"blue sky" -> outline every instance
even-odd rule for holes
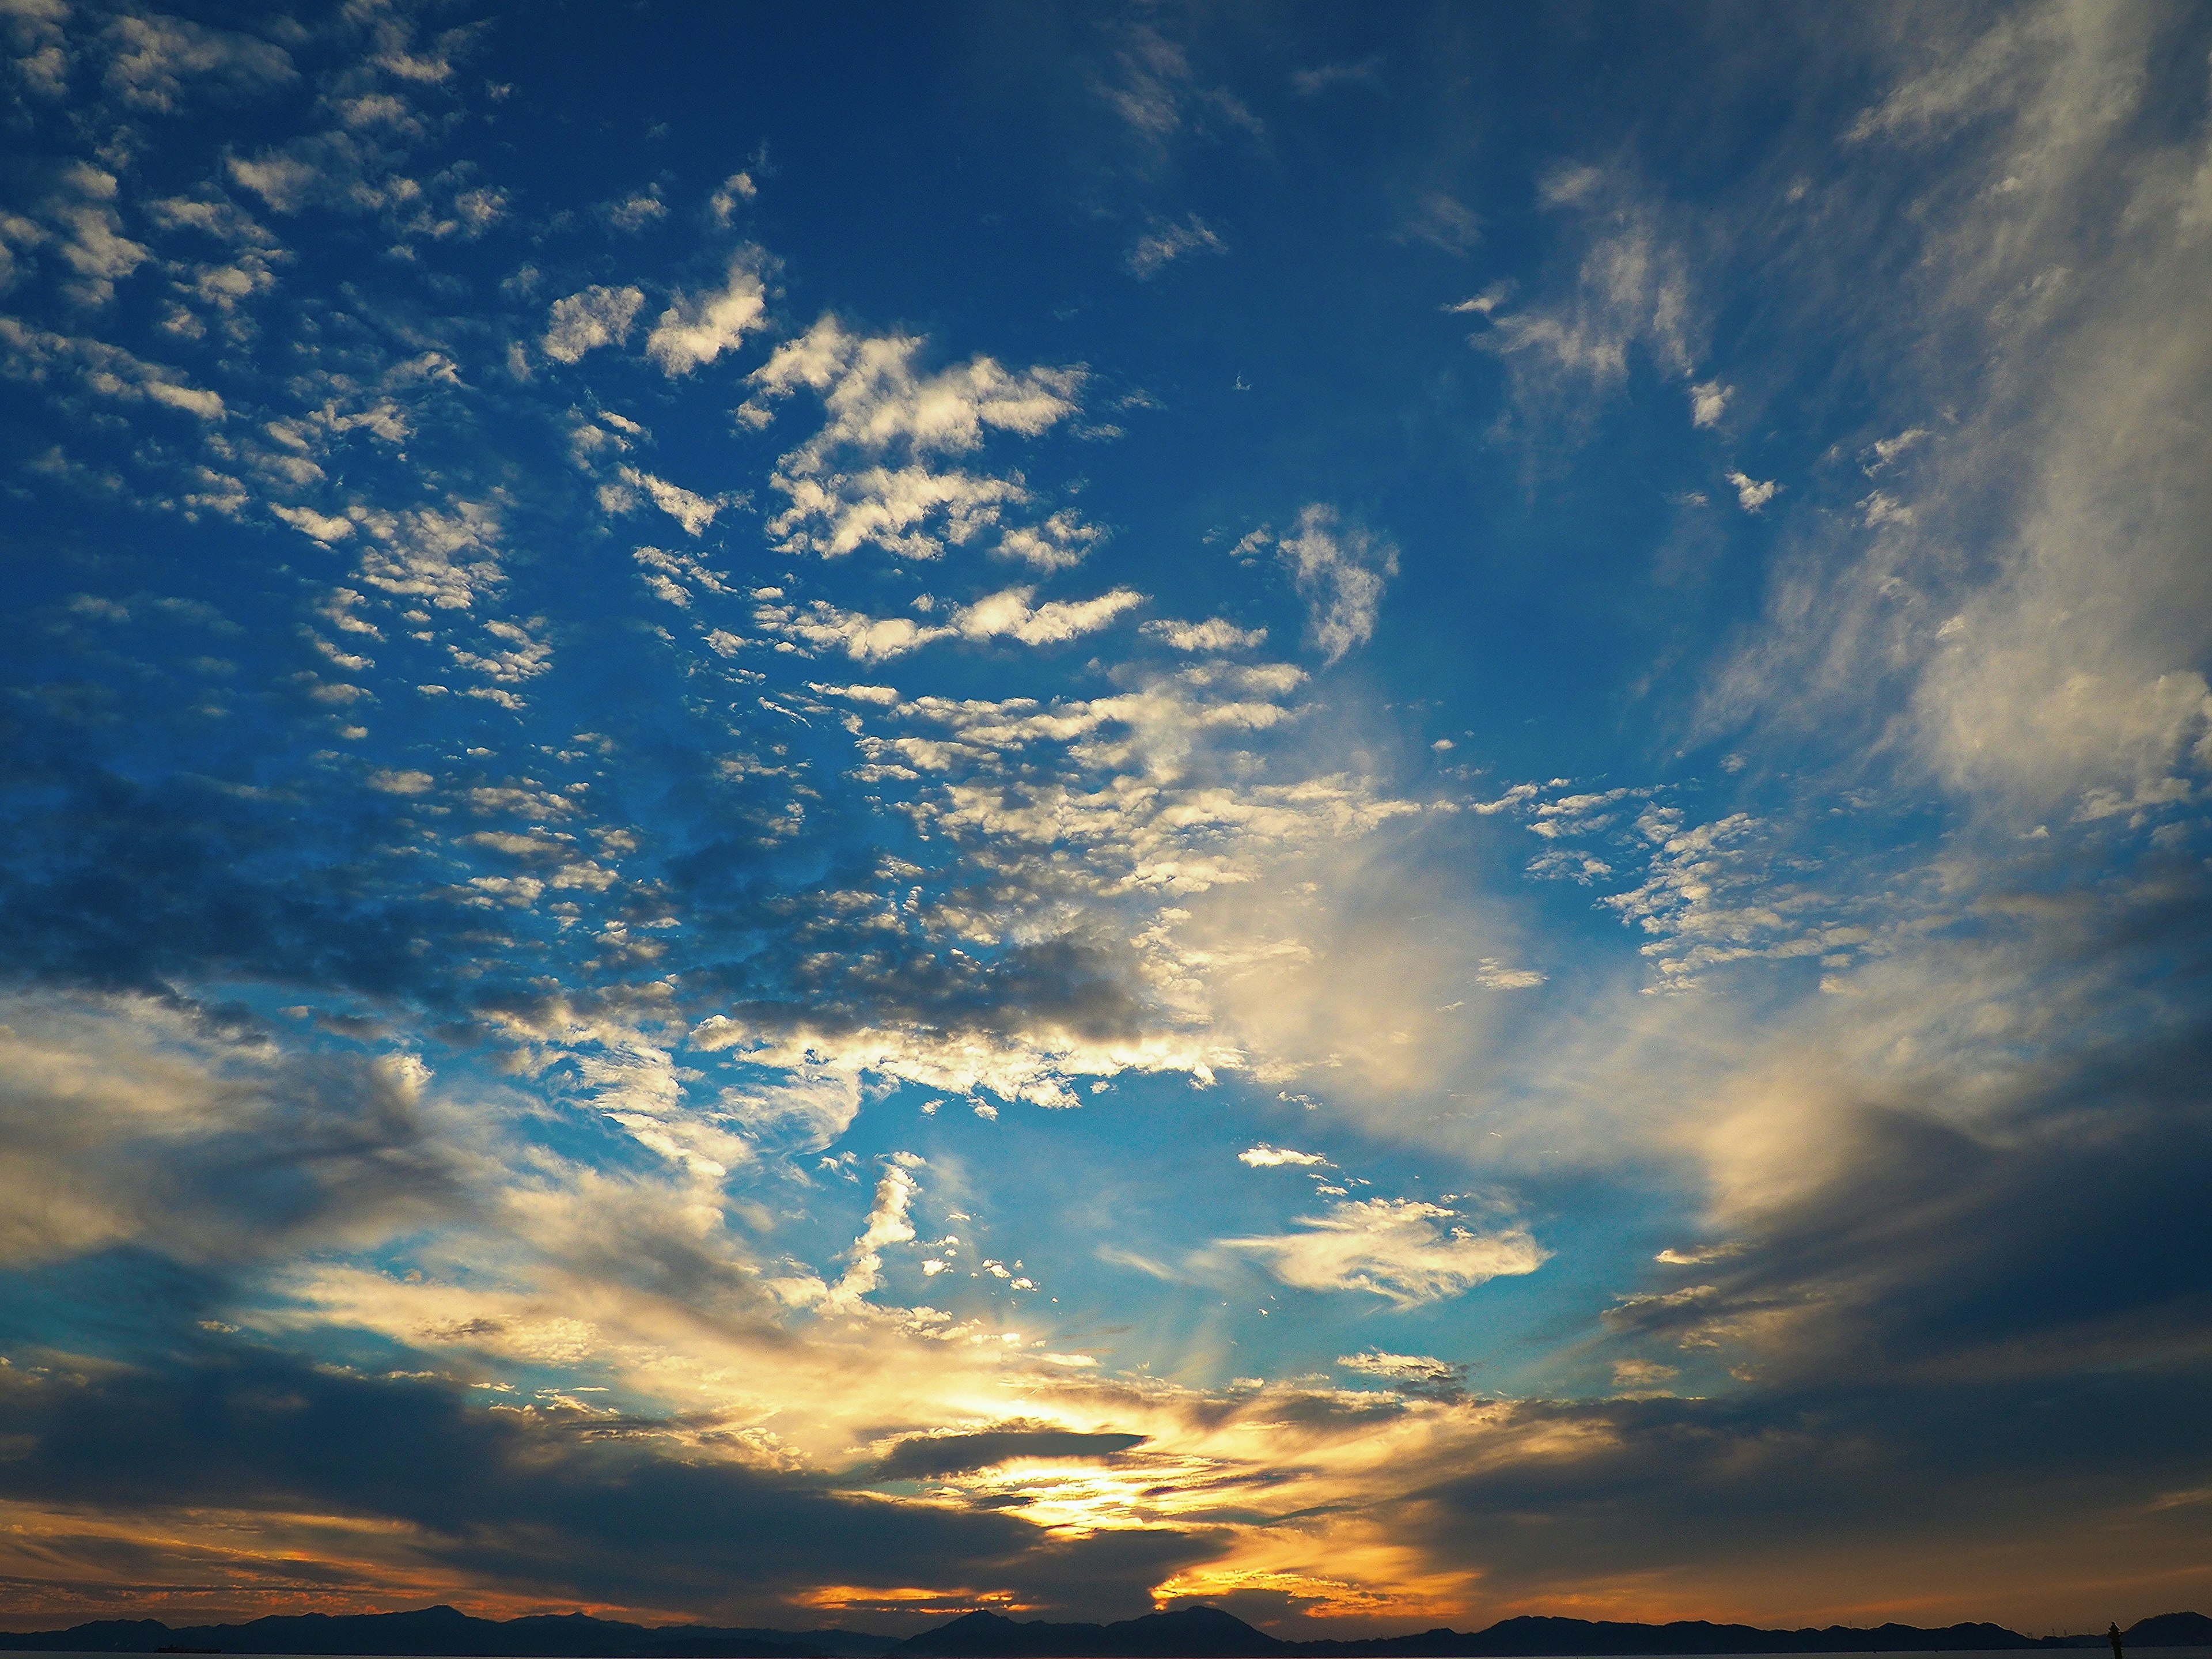
[[[1289,1633],[1466,1626],[1515,1612],[2095,1626],[2203,1601],[2208,1585],[2206,941],[2211,206],[2203,15],[2153,5],[1592,11],[1443,8],[216,8],[168,14],[12,0],[0,251],[5,662],[0,1097],[0,1545],[15,1624],[422,1604],[899,1629],[973,1606],[1105,1617],[1203,1600]]]

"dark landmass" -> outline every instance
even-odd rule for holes
[[[800,1632],[753,1628],[650,1627],[579,1614],[530,1616],[505,1621],[483,1620],[441,1606],[405,1613],[354,1615],[275,1615],[240,1624],[173,1627],[152,1620],[96,1621],[58,1632],[0,1633],[0,1651],[154,1653],[166,1648],[246,1655],[391,1656],[397,1659],[441,1655],[448,1659],[878,1659],[897,1644],[896,1638],[834,1629]]]
[[[1218,1610],[1200,1608],[1101,1626],[1018,1622],[987,1611],[969,1613],[900,1644],[891,1659],[1254,1659],[1260,1655],[1284,1659],[1629,1659],[1632,1656],[1747,1655],[2016,1650],[2051,1647],[2103,1648],[2106,1638],[2094,1635],[2034,1638],[1984,1622],[1930,1629],[1890,1623],[1870,1630],[1841,1626],[1785,1631],[1688,1620],[1661,1626],[1544,1617],[1510,1618],[1474,1635],[1443,1628],[1396,1638],[1288,1642],[1278,1640]],[[2212,1619],[2185,1612],[2147,1619],[2123,1633],[2130,1647],[2212,1646]]]
[[[443,1606],[403,1613],[274,1615],[240,1624],[173,1627],[153,1620],[96,1621],[59,1631],[0,1634],[0,1650],[130,1653],[215,1651],[233,1655],[392,1656],[394,1659],[1638,1659],[1645,1656],[1914,1653],[2105,1647],[2102,1635],[2030,1638],[1987,1622],[1928,1628],[1900,1625],[1784,1631],[1691,1620],[1660,1626],[1543,1617],[1510,1618],[1475,1634],[1442,1629],[1395,1638],[1282,1641],[1215,1608],[1193,1608],[1103,1625],[1018,1621],[979,1610],[904,1640],[838,1629],[804,1632],[683,1626],[652,1627],[571,1613],[487,1621]],[[2130,1650],[2212,1646],[2212,1619],[2192,1612],[2145,1618],[2123,1633]]]

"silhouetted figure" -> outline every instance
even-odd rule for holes
[[[2122,1634],[2115,1621],[2108,1630],[2108,1639],[2112,1646],[2113,1659],[2124,1659],[2122,1638]]]

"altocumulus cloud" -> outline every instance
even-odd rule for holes
[[[450,1601],[891,1627],[982,1603],[1111,1617],[1206,1598],[1299,1633],[1304,1612],[1405,1629],[1568,1606],[1822,1622],[1896,1607],[2079,1629],[2203,1594],[2206,1352],[2208,658],[2205,23],[2193,12],[2027,4],[1990,14],[1734,18],[1724,64],[1695,27],[1468,41],[1455,19],[1279,17],[1269,46],[1185,15],[1000,29],[957,108],[934,100],[945,18],[891,19],[879,53],[828,62],[724,15],[582,17],[523,41],[497,17],[362,4],[291,22],[17,6],[1,34],[17,117],[0,204],[0,415],[15,432],[0,665],[1,1573],[51,1614]],[[1691,100],[1737,173],[1677,149],[1636,87]],[[1381,88],[1416,132],[1336,126]],[[740,109],[744,151],[698,151]]]

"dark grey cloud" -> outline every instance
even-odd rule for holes
[[[2201,884],[2154,878],[2038,935],[2040,988],[2065,1035],[1997,1076],[1945,1065],[1912,1092],[1841,1109],[1823,1121],[1823,1176],[1749,1218],[1732,1252],[1692,1265],[1659,1267],[1605,1318],[1619,1352],[1737,1373],[1718,1397],[1520,1405],[1507,1437],[1571,1434],[1574,1455],[1500,1456],[1424,1487],[1407,1512],[1436,1516],[1437,1546],[1484,1568],[1503,1594],[1723,1560],[1818,1577],[1820,1562],[1887,1540],[1972,1538],[2083,1575],[2186,1565],[2205,1546],[2203,1492],[2212,1486],[2212,1423],[2197,1406],[2212,1382],[2212,1026],[2197,1006],[2209,932]],[[2069,963],[2096,967],[2089,992],[2064,978]],[[2051,1515],[2070,1516],[2063,1548],[2048,1533]]]
[[[465,1152],[425,1111],[413,1067],[349,1053],[280,1054],[258,1037],[257,1021],[226,1024],[223,1012],[160,1000],[116,998],[105,1001],[18,1000],[0,1034],[0,1261],[36,1262],[131,1243],[185,1262],[240,1264],[280,1252],[361,1242],[466,1215],[473,1204]]]
[[[1712,1569],[1802,1575],[1815,1584],[1839,1558],[1862,1550],[1928,1552],[1927,1589],[1956,1588],[1940,1552],[1961,1537],[2081,1572],[2187,1566],[2202,1529],[2174,1522],[2170,1497],[2212,1476],[2212,1435],[2195,1402],[2212,1383],[2212,1364],[2201,1359],[2126,1372],[1977,1382],[1747,1390],[1732,1400],[1646,1400],[1516,1407],[1502,1430],[1525,1454],[1486,1446],[1480,1464],[1409,1489],[1398,1517],[1443,1559],[1480,1571],[1500,1599],[1560,1590],[1603,1579]],[[2051,1536],[2051,1516],[2070,1516],[2064,1543]]]
[[[33,1370],[21,1363],[0,1372],[0,1428],[12,1451],[0,1472],[0,1494],[79,1509],[154,1515],[181,1502],[276,1516],[332,1515],[399,1522],[402,1555],[518,1593],[721,1614],[772,1613],[811,1583],[1012,1591],[1045,1605],[1103,1613],[1137,1606],[1159,1575],[1214,1553],[1219,1543],[1204,1532],[1162,1530],[1057,1540],[1018,1516],[892,1503],[838,1492],[823,1480],[719,1460],[654,1430],[557,1408],[479,1408],[459,1383],[401,1377],[372,1378],[252,1349],[224,1357],[204,1353],[154,1369]]]
[[[1145,1443],[1146,1436],[1123,1433],[1085,1433],[1053,1429],[1010,1428],[977,1433],[912,1437],[901,1442],[878,1463],[877,1474],[886,1480],[963,1473],[987,1468],[1018,1458],[1107,1459]]]

